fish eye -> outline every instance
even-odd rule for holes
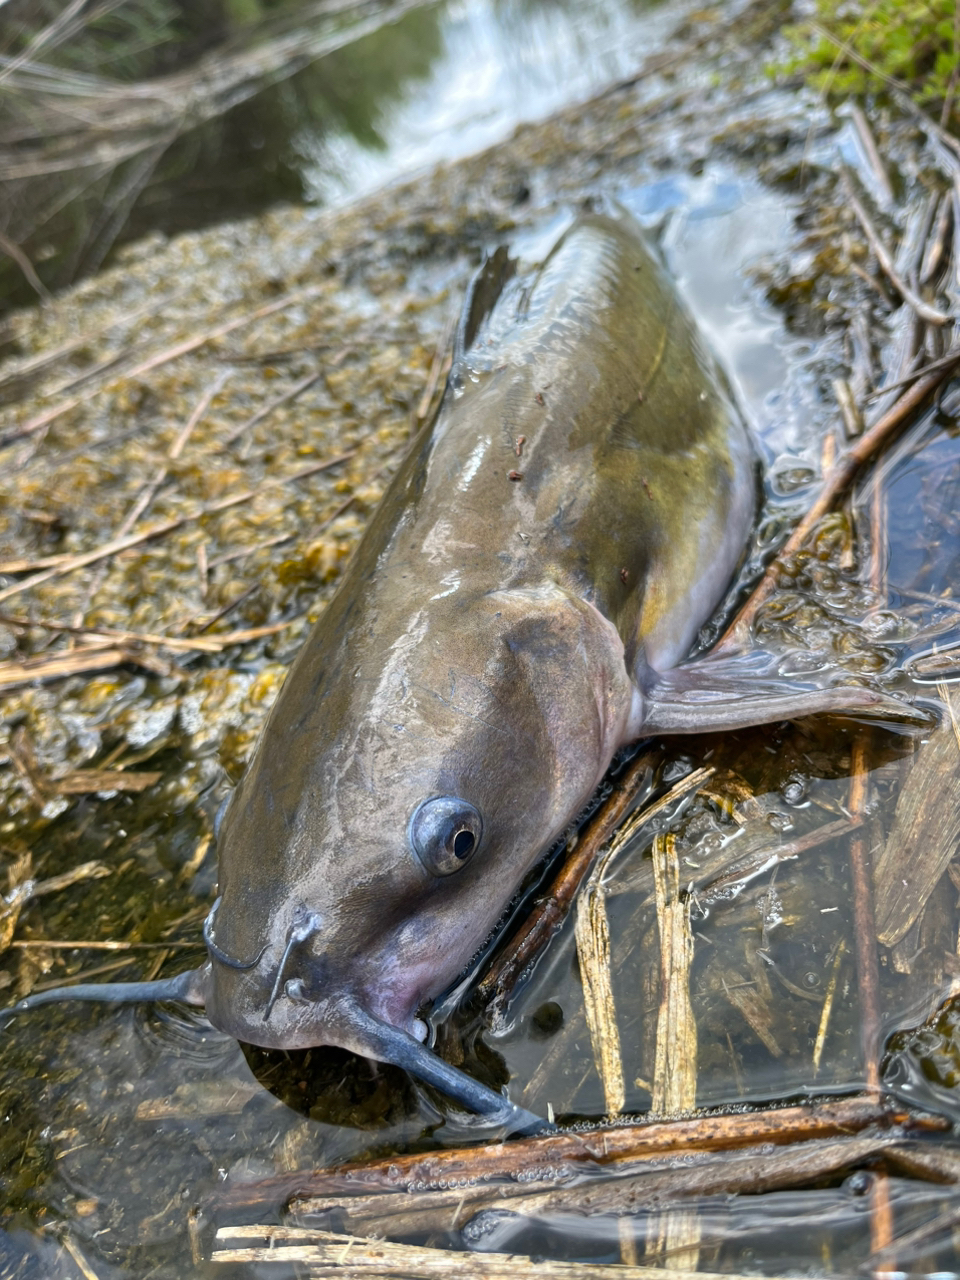
[[[482,835],[482,819],[476,808],[458,797],[439,796],[423,801],[414,812],[409,822],[409,840],[414,853],[425,870],[436,876],[447,876],[459,871],[470,859],[478,846]]]

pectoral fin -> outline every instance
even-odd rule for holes
[[[743,655],[713,659],[705,658],[662,674],[648,671],[644,694],[644,709],[641,730],[644,735],[728,731],[823,713],[896,725],[929,723],[927,714],[894,697],[863,686],[839,685],[824,688],[778,674],[779,657],[758,649]]]

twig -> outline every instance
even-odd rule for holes
[[[100,1278],[69,1233],[65,1233],[61,1238],[62,1246],[69,1254],[85,1280],[100,1280]],[[82,0],[81,7],[86,1]]]
[[[864,113],[858,104],[852,104],[851,109],[851,117],[862,146],[873,172],[876,183],[886,204],[890,205],[894,203],[894,192],[887,172],[882,160],[872,131]]]
[[[169,949],[189,949],[198,947],[198,941],[180,942],[142,943],[106,940],[69,940],[27,939],[13,941],[8,945],[12,948],[27,950],[32,949],[65,950],[97,950],[115,952],[164,950]]]
[[[16,628],[28,629],[39,628],[51,631],[68,633],[94,643],[104,641],[129,645],[144,645],[168,648],[173,651],[219,653],[226,647],[274,634],[299,620],[302,615],[284,621],[213,636],[177,637],[161,634],[116,630],[108,628],[90,630],[75,626],[9,615],[0,613],[0,624]],[[960,609],[960,601],[956,607]]]
[[[953,322],[953,316],[938,309],[924,301],[900,275],[889,253],[880,238],[869,217],[865,208],[857,196],[849,179],[845,172],[842,177],[850,205],[865,233],[879,265],[898,292],[919,316],[931,323],[944,326]]]
[[[23,663],[12,662],[0,664],[0,691],[8,690],[24,684],[105,670],[128,663],[150,666],[150,659],[132,649],[122,648],[90,648],[61,654],[53,658],[36,659]]]
[[[940,365],[921,378],[852,446],[826,478],[816,501],[797,526],[785,545],[769,565],[755,588],[714,649],[715,653],[739,646],[746,638],[758,610],[775,588],[781,564],[800,549],[811,531],[849,485],[863,464],[874,457],[911,415],[947,378],[949,366]]]
[[[297,383],[291,388],[253,414],[249,419],[226,436],[224,440],[225,446],[233,443],[242,435],[264,420],[277,409],[287,403],[294,400],[323,377],[323,373],[315,371]]]
[[[649,1266],[654,1211],[667,1205],[672,1213],[705,1196],[759,1194],[803,1187],[854,1169],[882,1164],[928,1181],[956,1183],[956,1171],[918,1151],[918,1142],[906,1143],[889,1133],[801,1141],[784,1146],[744,1146],[728,1152],[688,1150],[679,1160],[669,1155],[624,1162],[593,1177],[564,1176],[556,1181],[542,1175],[510,1185],[484,1183],[395,1194],[379,1192],[335,1195],[293,1201],[290,1207],[293,1222],[304,1226],[335,1215],[343,1227],[358,1235],[374,1232],[392,1237],[448,1231],[486,1209],[539,1221],[560,1214],[615,1216],[631,1230],[619,1234],[622,1260],[633,1266],[636,1262],[634,1230],[646,1236]],[[174,1110],[160,1102],[137,1107],[137,1119],[164,1118]],[[656,1250],[663,1265],[680,1265],[680,1245]],[[186,1111],[182,1101],[177,1112],[183,1118]]]
[[[896,1125],[908,1121],[908,1112],[885,1107],[875,1095],[862,1095],[811,1105],[722,1114],[706,1114],[693,1118],[625,1125],[620,1124],[464,1149],[450,1149],[410,1155],[393,1155],[379,1161],[343,1166],[339,1169],[303,1170],[211,1190],[202,1206],[214,1212],[286,1203],[292,1196],[337,1195],[377,1191],[402,1193],[417,1187],[448,1186],[500,1179],[524,1182],[541,1170],[558,1177],[569,1162],[571,1174],[592,1164],[616,1168],[625,1160],[692,1150],[727,1150],[762,1143],[783,1144],[858,1132],[872,1125]],[[925,1115],[915,1122],[937,1133],[949,1129],[949,1121]]]
[[[539,952],[565,917],[575,896],[597,853],[611,836],[629,809],[657,757],[653,752],[645,752],[633,762],[623,777],[614,783],[612,793],[593,817],[574,849],[562,863],[547,892],[504,952],[495,960],[477,986],[477,996],[482,1002],[501,1004],[507,999],[520,975]]]
[[[129,643],[121,647],[99,647],[95,645],[50,657],[43,656],[20,662],[0,663],[0,692],[25,684],[106,670],[125,664],[137,665],[151,671],[157,671],[156,659],[137,650],[136,645],[163,647],[182,652],[218,653],[231,646],[246,643],[278,633],[300,620],[299,616],[289,620],[222,634],[188,639],[137,633],[115,633],[120,640],[127,639]],[[77,632],[95,640],[97,633]],[[60,628],[69,631],[78,630],[73,628]]]
[[[795,859],[802,854],[828,841],[847,834],[863,820],[859,817],[851,815],[849,819],[843,818],[816,828],[801,836],[777,844],[774,848],[762,850],[746,858],[738,858],[734,863],[697,889],[698,900],[706,906],[722,899],[734,885],[742,885],[755,876],[782,862]]]
[[[128,380],[140,377],[231,332],[286,308],[308,300],[320,293],[320,285],[292,292],[252,312],[224,322],[220,325],[192,336],[151,356],[125,374]],[[43,412],[19,427],[0,436],[0,450],[45,428],[64,414],[98,394],[102,388],[97,385]]]
[[[50,795],[85,795],[108,791],[129,792],[141,792],[155,785],[164,775],[159,771],[127,771],[120,769],[80,769],[62,776],[42,779],[41,790]]]
[[[257,591],[260,584],[255,581],[250,587],[246,589],[238,596],[226,604],[208,620],[198,628],[198,635],[206,632],[235,609]]]
[[[223,646],[220,639],[190,640],[151,633],[142,633],[103,628],[91,628],[32,619],[25,617],[0,613],[0,624],[15,629],[30,630],[37,628],[52,632],[72,635],[90,643],[106,642],[111,643],[161,645],[176,651],[193,651],[220,652]]]
[[[896,381],[875,389],[864,396],[864,400],[868,402],[881,397],[892,391],[909,385],[919,379],[935,372],[948,371],[960,363],[960,348],[955,348],[936,360],[921,366]]]

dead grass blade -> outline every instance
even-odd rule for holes
[[[39,571],[24,579],[0,590],[0,602],[8,599],[24,590],[38,586],[55,577],[70,573],[131,548],[165,536],[185,525],[251,501],[265,488],[280,486],[306,478],[340,464],[354,456],[352,451],[321,463],[313,465],[282,479],[270,480],[258,489],[246,490],[215,502],[192,513],[182,515],[144,530],[117,538],[85,553],[56,555],[31,561],[17,560],[0,563],[0,574],[28,572],[42,566]]]
[[[172,346],[155,353],[125,373],[126,378],[135,379],[228,334],[286,308],[307,301],[319,293],[319,288],[315,286],[291,292],[252,312],[234,318],[212,328],[193,335]],[[44,429],[66,413],[100,393],[103,388],[101,384],[97,384],[41,413],[20,426],[0,437],[0,450]]]
[[[584,1000],[586,1019],[598,1073],[602,1081],[607,1115],[618,1115],[626,1102],[621,1047],[611,981],[609,925],[602,885],[590,883],[578,897],[575,935]]]

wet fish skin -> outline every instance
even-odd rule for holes
[[[644,734],[718,731],[828,710],[879,718],[918,718],[896,700],[860,687],[811,688],[780,677],[776,655],[761,652],[681,662],[728,586],[749,536],[757,501],[757,463],[750,437],[698,332],[629,216],[592,213],[577,218],[532,277],[517,277],[505,251],[497,251],[474,283],[460,325],[455,363],[439,415],[414,441],[327,608],[288,675],[243,779],[219,820],[220,896],[204,929],[210,959],[198,969],[165,981],[66,988],[29,997],[0,1016],[63,999],[130,1001],[172,998],[204,1005],[213,1025],[244,1042],[289,1049],[330,1043],[397,1064],[494,1122],[528,1133],[543,1123],[430,1052],[417,1011],[452,982],[487,938],[520,882],[595,791],[618,747]]]
[[[416,1011],[448,985],[487,937],[523,876],[591,796],[618,746],[642,732],[645,694],[683,655],[722,595],[749,535],[756,504],[756,459],[750,439],[719,374],[665,274],[629,219],[586,214],[567,230],[533,280],[494,281],[492,310],[463,321],[460,352],[440,415],[416,443],[375,515],[338,591],[295,663],[222,824],[216,946],[250,968],[213,963],[205,1001],[213,1023],[246,1041],[287,1048],[328,1042],[364,1052],[346,1009],[353,1001],[390,1026],[417,1034]],[[482,814],[484,834],[472,858],[453,876],[429,876],[410,850],[407,827],[416,805],[432,796],[461,796]],[[288,953],[295,912],[314,912],[316,931]],[[281,986],[295,985],[263,1014],[286,954]]]

